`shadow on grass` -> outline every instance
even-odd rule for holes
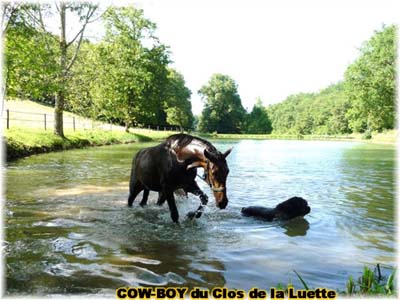
[[[6,147],[6,160],[11,161],[16,159],[34,154],[47,153],[53,151],[60,151],[69,149],[82,148],[93,146],[141,142],[153,142],[155,139],[146,135],[135,133],[126,134],[122,133],[115,134],[110,132],[86,131],[80,134],[68,134],[68,136],[61,137],[47,132],[37,131],[28,132],[24,129],[8,132],[8,137],[3,137],[3,143]]]
[[[153,141],[153,139],[147,136],[135,133],[133,135],[136,137],[138,142],[149,142]]]

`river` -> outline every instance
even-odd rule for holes
[[[302,287],[293,270],[297,271],[310,287],[323,287],[342,290],[349,275],[360,276],[364,265],[372,267],[377,263],[383,264],[383,272],[388,273],[396,262],[395,223],[395,146],[352,142],[316,141],[241,140],[237,141],[212,141],[222,151],[234,146],[228,161],[230,172],[227,182],[229,203],[226,210],[218,210],[209,188],[202,182],[198,182],[211,199],[202,217],[194,221],[185,220],[184,215],[198,206],[199,200],[194,196],[176,198],[181,220],[180,225],[172,224],[166,203],[163,207],[156,206],[157,193],[150,193],[149,204],[144,210],[136,200],[132,208],[127,207],[128,186],[132,157],[141,148],[150,144],[132,144],[91,148],[31,156],[8,164],[5,168],[5,229],[4,233],[6,260],[5,273],[8,294],[85,294],[114,295],[116,288],[123,286],[182,286],[210,288],[220,286],[247,290],[255,286],[264,289],[291,281],[298,288]],[[241,206],[262,205],[271,207],[293,196],[300,196],[308,200],[311,210],[309,215],[286,222],[265,222],[240,216]]]

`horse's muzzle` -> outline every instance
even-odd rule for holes
[[[221,209],[225,209],[228,204],[228,199],[224,199],[223,201],[217,203],[217,206]]]

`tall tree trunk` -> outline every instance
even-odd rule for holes
[[[55,121],[54,133],[62,137],[64,137],[63,123],[63,119],[64,99],[64,92],[60,90],[56,92],[55,103],[55,109],[54,118],[55,116],[54,123]]]
[[[55,122],[54,133],[64,138],[63,121],[63,115],[65,95],[65,80],[66,70],[67,54],[66,31],[66,19],[65,21],[66,13],[66,6],[64,2],[60,2],[61,31],[59,44],[60,50],[60,66],[58,80],[58,90],[56,94],[55,105]]]

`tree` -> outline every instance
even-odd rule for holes
[[[251,112],[247,117],[247,121],[246,132],[252,134],[271,133],[272,129],[271,121],[266,110],[262,104],[262,102],[260,98],[258,98]]]
[[[97,81],[99,71],[102,67],[102,63],[97,55],[98,49],[98,45],[87,40],[83,40],[81,46],[80,52],[76,62],[69,72],[69,80],[67,81],[65,109],[76,113],[80,115],[94,119],[107,120],[95,110],[95,105],[93,99],[93,90],[97,90],[96,79]]]
[[[168,72],[169,57],[169,53],[166,46],[162,44],[157,44],[149,49],[145,48],[146,55],[143,67],[149,75],[149,83],[145,85],[144,93],[144,97],[146,105],[142,110],[138,112],[136,119],[138,124],[148,124],[165,126],[167,123],[166,119],[167,115],[163,104],[168,96],[169,70]]]
[[[280,103],[269,106],[267,110],[272,123],[273,132],[280,134],[343,134],[352,132],[349,128],[347,115],[350,105],[344,91],[343,83],[339,82],[328,87],[316,93],[301,93],[289,96],[286,100]]]
[[[360,50],[360,57],[352,64],[348,68],[345,73],[345,85],[347,94],[351,104],[351,108],[348,115],[351,128],[355,131],[360,132],[367,130],[378,130],[395,128],[395,113],[396,59],[396,29],[394,25],[388,27],[383,27],[381,31],[376,31],[373,37],[362,46]]]
[[[163,109],[162,103],[165,96],[165,87],[167,83],[167,67],[169,60],[167,49],[154,34],[156,25],[143,16],[143,11],[132,7],[125,7],[119,8],[109,7],[104,16],[106,31],[105,40],[98,45],[97,58],[102,64],[97,71],[96,87],[93,91],[94,103],[99,114],[110,120],[117,120],[124,124],[127,131],[133,125],[156,123],[158,110]]]
[[[94,20],[97,5],[86,3],[67,3],[61,1],[57,6],[57,2],[54,7],[48,4],[34,4],[32,3],[21,5],[14,9],[9,5],[4,8],[3,13],[3,17],[8,14],[8,22],[6,27],[2,21],[3,30],[9,31],[10,22],[18,24],[19,21],[20,28],[24,27],[25,35],[21,35],[21,31],[19,37],[32,44],[36,38],[36,49],[29,49],[29,46],[13,45],[19,47],[19,54],[24,53],[31,57],[39,52],[42,60],[46,53],[47,58],[45,69],[49,69],[53,72],[51,80],[47,80],[48,84],[47,91],[54,89],[55,98],[54,113],[54,133],[60,136],[64,137],[63,118],[67,83],[70,78],[70,71],[78,56],[84,33],[87,25]],[[78,20],[74,20],[75,25],[80,25],[79,29],[70,41],[66,41],[66,18],[67,12],[73,13]],[[55,35],[45,26],[45,17],[54,15],[55,13],[60,19],[60,31],[59,35]],[[23,68],[22,71],[29,71],[35,68],[22,64]],[[8,54],[8,64],[12,61],[13,57]],[[21,82],[20,74],[15,78]],[[29,82],[35,82],[34,75]],[[34,62],[33,67],[39,65]],[[49,75],[48,71],[42,73]],[[21,60],[26,63],[26,58]],[[10,42],[10,38],[6,41]]]
[[[60,19],[60,25],[59,47],[60,51],[59,62],[59,70],[57,78],[58,85],[58,89],[56,93],[55,104],[55,126],[54,130],[55,134],[64,137],[63,120],[63,114],[65,101],[66,89],[65,83],[67,79],[70,70],[77,58],[86,27],[89,22],[93,20],[94,14],[98,7],[97,5],[81,2],[83,3],[69,3],[61,2],[57,9]],[[81,24],[80,30],[76,34],[73,39],[68,42],[66,39],[66,13],[68,10],[76,14]],[[68,50],[72,50],[72,58],[67,58]],[[39,22],[42,18],[41,13],[39,16]],[[43,21],[39,23],[43,25]],[[76,45],[73,43],[77,41]]]
[[[14,23],[16,17],[17,17],[21,4],[19,3],[7,2],[3,2],[1,5],[1,20],[2,36],[4,37],[7,31],[10,24]]]
[[[202,97],[205,104],[200,120],[199,127],[200,131],[207,132],[232,133],[239,133],[245,128],[242,128],[245,116],[245,111],[242,105],[240,97],[237,90],[237,85],[235,81],[227,75],[219,74],[214,74],[205,86],[203,86],[199,91],[199,93]]]
[[[55,49],[55,43],[51,43],[51,35],[48,32],[45,40],[35,23],[30,16],[32,10],[37,8],[33,4],[6,2],[1,5],[2,11],[2,32],[4,40],[4,62],[2,94],[3,100],[6,95],[14,97],[28,97],[36,100],[49,99],[54,93],[54,75],[56,71],[55,64],[53,64],[53,58],[47,50],[46,52],[46,46],[54,51]]]
[[[54,58],[46,48],[46,44],[42,36],[42,33],[37,31],[34,27],[28,25],[20,19],[14,19],[12,23],[8,25],[7,32],[5,39],[4,55],[5,61],[4,72],[7,95],[12,97],[25,98],[47,102],[51,101],[57,88],[55,78],[58,70],[55,63],[51,63]],[[53,53],[57,53],[57,44],[53,38],[49,37],[49,41],[48,46]]]
[[[193,127],[194,117],[191,108],[191,104],[190,100],[191,92],[185,85],[185,81],[182,75],[173,69],[169,69],[167,89],[167,97],[165,103],[165,109],[167,116],[167,122],[171,125],[175,125],[179,126],[182,132],[185,128],[190,129]]]
[[[83,38],[85,30],[87,25],[94,20],[96,11],[98,6],[90,3],[66,2],[61,1],[59,4],[55,3],[55,8],[48,4],[30,4],[22,5],[19,10],[20,16],[25,16],[24,21],[41,33],[42,39],[49,58],[48,64],[56,66],[56,74],[54,80],[56,86],[55,97],[55,122],[54,133],[60,136],[64,137],[63,122],[63,114],[65,102],[66,88],[66,83],[69,79],[69,73],[77,58]],[[66,41],[66,16],[68,11],[73,14],[78,19],[73,22],[81,27],[70,41]],[[54,14],[54,9],[60,21],[60,30],[59,35],[53,35],[45,25],[45,16],[50,16]],[[58,49],[55,51],[52,45],[56,40]]]

